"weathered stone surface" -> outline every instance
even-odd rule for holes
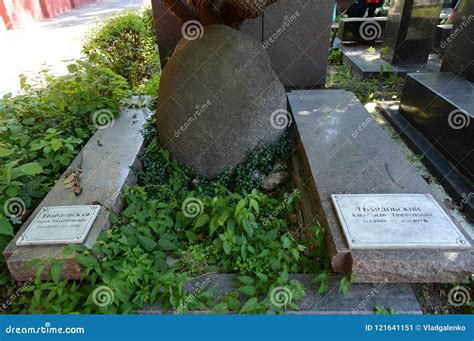
[[[371,284],[353,283],[346,297],[339,292],[339,283],[342,277],[334,276],[330,278],[328,292],[324,295],[318,295],[319,286],[313,282],[314,275],[308,274],[293,274],[288,277],[298,280],[305,286],[306,296],[300,302],[294,302],[300,307],[298,311],[290,310],[285,313],[290,314],[374,314],[374,306],[383,306],[387,308],[391,308],[402,314],[421,314],[422,312],[419,304],[410,286],[405,284],[390,284],[383,281],[379,283]],[[236,279],[237,275],[227,274],[213,274],[200,277],[189,282],[187,286],[187,292],[190,294],[203,291],[215,286],[216,288],[214,292],[216,297],[222,297],[231,291],[236,289]],[[147,314],[158,314],[162,313],[162,306],[154,306],[142,310],[140,313]],[[200,314],[205,314],[210,311],[191,311],[191,313]]]
[[[82,191],[81,195],[77,196],[73,193],[73,188],[65,190],[63,175],[21,228],[15,237],[5,249],[3,253],[12,276],[17,280],[27,280],[34,277],[35,269],[27,269],[26,264],[30,261],[37,258],[42,260],[55,259],[62,261],[62,278],[80,278],[80,268],[73,258],[64,256],[65,245],[16,246],[16,241],[44,206],[67,206],[99,204],[104,207],[98,215],[88,234],[84,243],[88,248],[92,246],[101,232],[110,227],[108,209],[118,212],[122,209],[121,193],[126,186],[135,183],[136,179],[130,167],[139,165],[137,157],[143,145],[144,140],[140,131],[149,113],[142,110],[136,110],[124,110],[111,126],[96,132],[84,147],[80,154],[71,163],[69,169],[82,169],[81,185]]]
[[[308,167],[307,172],[312,175],[299,185],[302,193],[308,193],[301,200],[314,200],[316,209],[311,220],[318,221],[327,228],[328,243],[333,269],[338,272],[345,272],[349,269],[356,273],[360,282],[374,282],[386,280],[390,282],[454,282],[468,278],[474,270],[474,256],[472,248],[467,250],[443,249],[414,249],[353,250],[348,247],[331,200],[333,194],[411,193],[432,194],[430,188],[394,143],[355,97],[352,93],[334,90],[322,90],[318,91],[293,91],[288,96],[294,119],[302,167]],[[460,225],[456,225],[472,246],[472,240]],[[441,207],[448,213],[443,203],[438,201]]]
[[[268,7],[264,13],[264,21],[263,44],[267,51],[277,74],[284,85],[291,88],[300,87],[324,87],[326,78],[327,60],[330,41],[331,19],[333,11],[333,2],[325,0],[281,0]]]
[[[273,113],[283,113],[288,108],[285,90],[272,69],[268,57],[259,43],[251,38],[226,26],[215,25],[206,27],[202,38],[192,41],[180,42],[179,47],[164,69],[161,79],[157,121],[160,140],[170,152],[172,157],[182,162],[191,169],[193,173],[212,178],[245,160],[246,152],[254,148],[260,143],[275,143],[285,127],[276,126]]]

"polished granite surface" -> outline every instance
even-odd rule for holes
[[[384,44],[385,50],[382,56],[384,60],[393,65],[418,65],[426,63],[431,48],[435,30],[438,24],[442,6],[442,0],[391,0],[389,14],[386,29],[384,33]]]
[[[474,1],[470,0],[468,1],[463,1],[460,5],[460,10],[453,28],[452,41],[449,42],[445,52],[442,70],[459,74],[467,80],[474,81]]]

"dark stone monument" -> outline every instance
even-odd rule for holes
[[[338,37],[342,43],[353,43],[367,45],[383,41],[383,33],[386,27],[387,17],[377,17],[375,18],[342,18],[339,22]]]
[[[441,182],[455,200],[460,204],[458,208],[463,211],[469,218],[474,219],[474,200],[465,200],[466,196],[474,195],[474,82],[474,26],[470,25],[474,18],[474,1],[462,1],[457,20],[454,25],[449,44],[444,55],[442,71],[451,71],[432,74],[408,74],[403,91],[400,106],[399,115],[392,110],[384,110],[389,117],[399,128],[403,135],[425,156],[424,161],[429,168],[435,173]]]
[[[458,10],[459,12],[451,34],[448,43],[444,57],[444,61],[442,67],[442,71],[449,71],[459,75],[470,82],[474,82],[474,1],[462,1]]]
[[[280,0],[264,10],[264,14],[254,19],[245,21],[240,30],[261,43],[271,59],[272,65],[280,80],[287,87],[323,87],[325,83],[331,24],[331,16],[333,9],[332,2],[325,0]],[[178,42],[182,37],[182,25],[171,13],[167,7],[163,5],[162,0],[153,0],[154,18],[162,67],[172,54]]]
[[[381,58],[393,65],[421,65],[426,64],[432,44],[435,29],[438,24],[442,6],[442,0],[391,0],[389,14],[386,29],[384,35],[384,47],[382,51]]]
[[[443,72],[441,73],[431,73],[409,74],[403,90],[400,109],[402,114],[436,147],[446,155],[444,156],[469,179],[474,181],[474,84],[453,73]]]
[[[321,0],[278,0],[276,3],[265,9],[263,16],[263,45],[270,57],[274,69],[285,87],[295,88],[308,87],[324,87],[326,78],[327,61],[330,41],[329,40],[331,25],[331,16],[333,9],[333,1]]]
[[[434,38],[433,49],[434,51],[438,53],[444,53],[448,44],[451,39],[450,37],[452,33],[453,25],[451,24],[445,24],[441,25],[437,25]]]

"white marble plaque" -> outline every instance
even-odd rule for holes
[[[84,242],[92,225],[101,209],[101,205],[83,205],[79,206],[65,206],[43,207],[25,231],[19,238],[15,244],[19,245],[71,244],[69,243],[78,244]]]
[[[469,248],[470,244],[445,212],[431,195],[427,194],[340,194],[331,196],[346,238],[350,248],[354,249],[369,248],[379,249],[388,248],[392,249],[407,248]]]

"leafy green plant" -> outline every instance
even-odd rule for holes
[[[397,83],[399,80],[397,69],[389,64],[386,65],[388,66],[381,65],[380,68],[380,78],[384,79],[389,87]]]
[[[337,49],[332,49],[329,54],[328,59],[329,64],[337,65],[341,65],[343,60],[343,53],[341,50]]]
[[[158,52],[153,31],[152,21],[147,13],[144,18],[141,13],[132,11],[125,11],[102,22],[89,33],[83,47],[83,51],[89,56],[93,57],[98,64],[106,66],[110,68],[116,73],[126,78],[132,88],[139,86],[146,78],[150,77],[152,73],[159,71],[159,63]]]
[[[32,142],[30,150],[33,154],[32,157],[39,160],[43,168],[48,168],[52,173],[56,174],[63,168],[69,165],[77,152],[77,146],[83,143],[81,139],[70,136],[71,137],[63,138],[63,132],[53,128],[49,128],[44,136],[41,138]]]
[[[322,244],[311,252],[295,238],[289,217],[293,210],[280,208],[291,205],[283,194],[274,198],[255,189],[232,192],[219,181],[192,186],[182,166],[170,159],[168,152],[162,148],[153,130],[144,131],[148,144],[143,157],[143,169],[139,177],[140,185],[126,189],[124,196],[125,208],[120,215],[111,214],[113,228],[103,233],[91,250],[81,246],[69,246],[67,256],[74,255],[82,267],[82,280],[68,282],[59,279],[59,266],[41,263],[31,264],[37,271],[37,280],[32,284],[30,293],[14,304],[12,311],[44,313],[129,313],[137,311],[145,306],[159,303],[166,311],[181,313],[194,309],[211,309],[215,312],[263,313],[270,309],[281,312],[287,309],[297,309],[297,302],[306,294],[303,286],[297,281],[289,278],[289,274],[303,271],[306,261],[323,272],[329,265]],[[190,293],[185,290],[185,283],[193,277],[215,272],[239,274],[236,288],[223,297],[216,297],[210,284],[198,292]],[[285,287],[291,298],[285,305],[275,305],[272,299],[273,289]],[[99,288],[106,288],[113,298],[106,306],[99,305],[94,300],[94,293]],[[313,239],[322,241],[321,228],[315,228]],[[39,281],[39,273],[48,271],[49,281]]]
[[[357,276],[354,274],[344,276],[340,282],[339,291],[345,296],[348,294],[351,282],[357,279]]]
[[[383,306],[375,306],[374,309],[376,314],[379,315],[391,315],[398,314],[398,313],[395,309],[391,308],[387,308]]]
[[[49,190],[61,173],[78,153],[82,145],[97,129],[92,123],[92,115],[98,110],[107,110],[117,115],[122,100],[130,94],[127,82],[121,77],[105,67],[98,67],[88,62],[78,61],[69,66],[69,75],[54,77],[46,70],[41,71],[37,76],[29,80],[22,75],[20,79],[22,91],[19,95],[6,94],[0,101],[0,251],[4,249],[14,233],[13,225],[20,225],[29,212]],[[4,209],[12,199],[19,205],[15,214],[8,214]]]

